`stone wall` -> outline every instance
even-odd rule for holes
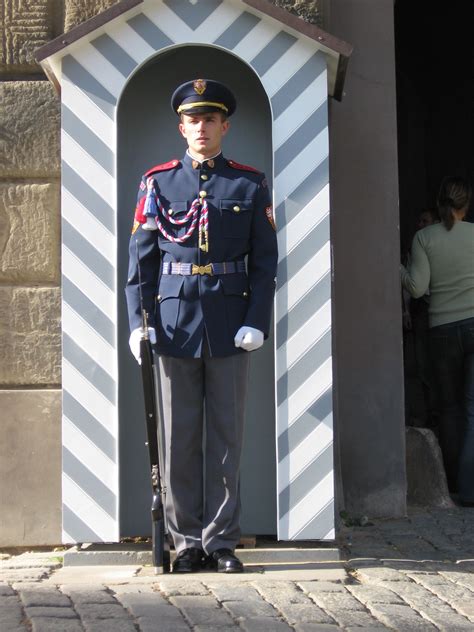
[[[2,443],[2,460],[0,476],[0,546],[27,546],[59,543],[61,539],[61,433],[60,426],[61,404],[60,272],[60,99],[33,58],[35,50],[55,37],[111,6],[115,0],[4,0],[0,8],[0,392]],[[318,0],[272,0],[276,4],[311,22],[321,23]]]
[[[20,546],[59,543],[61,539],[61,446],[60,423],[61,398],[60,279],[60,109],[57,95],[33,58],[36,49],[61,33],[64,28],[65,8],[60,0],[4,0],[0,9],[0,198],[0,400],[2,436],[0,466],[0,546]]]

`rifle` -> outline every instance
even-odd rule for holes
[[[165,510],[166,488],[163,482],[164,478],[162,468],[164,464],[163,451],[161,405],[161,396],[159,375],[155,365],[148,327],[148,316],[143,305],[143,300],[138,245],[136,240],[136,250],[140,304],[142,319],[142,336],[140,342],[140,356],[146,420],[147,442],[151,471],[151,480],[153,496],[151,508],[152,524],[152,557],[155,574],[162,574],[170,571],[170,549],[167,534],[166,515]]]

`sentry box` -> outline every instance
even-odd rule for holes
[[[242,530],[250,534],[275,534],[282,540],[334,539],[334,500],[331,319],[331,255],[329,189],[328,96],[341,100],[350,46],[265,0],[124,0],[39,49],[36,57],[62,97],[62,201],[63,471],[63,542],[117,542],[124,536],[149,534],[149,486],[139,371],[128,349],[128,328],[123,294],[128,256],[127,248],[139,178],[150,166],[183,156],[185,148],[178,134],[176,117],[169,106],[170,95],[178,83],[200,76],[224,81],[237,96],[238,106],[224,149],[225,156],[265,171],[272,185],[280,255],[272,339],[253,356],[242,472]]]

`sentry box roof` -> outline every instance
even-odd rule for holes
[[[327,57],[328,85],[328,94],[338,100],[342,100],[345,75],[348,61],[352,51],[352,46],[346,42],[333,36],[316,26],[308,23],[285,10],[275,6],[267,0],[238,0],[232,3],[240,14],[240,28],[245,29],[249,23],[256,26],[261,20],[281,22],[282,32],[300,38],[304,36],[315,42],[317,46]],[[43,68],[46,74],[59,92],[61,84],[61,58],[84,43],[95,40],[112,26],[129,20],[139,13],[149,5],[158,5],[158,0],[122,0],[110,8],[60,36],[37,50],[36,58]],[[170,8],[195,31],[222,4],[223,0],[162,0],[163,5]],[[219,44],[219,38],[215,39],[215,30],[209,30],[209,44]],[[284,36],[279,46],[285,46]]]

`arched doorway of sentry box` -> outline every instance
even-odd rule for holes
[[[235,56],[220,48],[200,45],[184,45],[168,49],[151,59],[135,73],[125,87],[118,105],[117,126],[117,171],[118,277],[123,285],[126,279],[128,260],[128,245],[138,184],[142,173],[155,164],[183,158],[186,145],[177,128],[178,120],[170,105],[170,96],[177,85],[194,77],[212,78],[227,84],[236,96],[238,107],[231,120],[231,130],[224,142],[224,155],[241,163],[250,164],[265,172],[271,188],[272,162],[272,132],[271,113],[268,98],[254,70]],[[244,534],[276,534],[276,470],[274,440],[275,431],[273,334],[261,350],[252,354],[241,483],[242,513],[241,525]],[[120,535],[141,535],[150,533],[148,456],[144,445],[145,433],[140,374],[128,348],[128,322],[123,297],[118,293],[119,369],[119,461],[124,466],[120,468]]]

